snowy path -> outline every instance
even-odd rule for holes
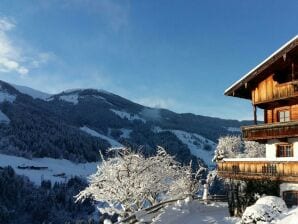
[[[180,223],[187,224],[232,224],[236,223],[239,219],[229,217],[227,203],[214,203],[209,205],[205,205],[197,201],[193,201],[188,204],[186,204],[171,206],[166,207],[164,212],[158,217],[156,219],[153,223],[158,224],[182,224]]]

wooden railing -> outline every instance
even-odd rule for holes
[[[298,136],[298,121],[292,121],[290,122],[283,122],[268,124],[255,125],[249,126],[245,126],[241,127],[242,131],[242,136],[244,140],[256,141],[257,140],[263,140],[277,138],[293,137]]]
[[[232,161],[226,161],[218,162],[218,174],[223,177],[228,178],[244,180],[253,180],[262,179],[277,180],[289,182],[298,182],[298,161],[244,161],[240,159],[237,162],[237,159],[233,159]]]
[[[279,84],[273,87],[271,93],[267,92],[266,91],[266,95],[259,94],[254,98],[253,99],[253,103],[256,104],[260,104],[273,101],[290,98],[293,97],[297,97],[298,95],[298,82],[296,81],[286,82],[288,83]]]

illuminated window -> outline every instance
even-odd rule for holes
[[[281,145],[277,145],[277,157],[293,157],[293,148],[291,144],[279,144]]]
[[[280,111],[278,112],[278,116],[279,122],[285,122],[290,121],[290,112],[287,110],[283,110],[285,111]]]

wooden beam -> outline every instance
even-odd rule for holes
[[[254,118],[254,123],[256,126],[257,122],[257,108],[254,104],[253,106],[253,110]]]
[[[291,68],[292,72],[292,80],[295,80],[295,66],[294,62],[292,62],[291,66],[292,70]]]

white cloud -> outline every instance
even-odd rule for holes
[[[11,29],[15,27],[15,24],[12,20],[5,17],[1,19],[0,20],[0,30],[5,31],[11,30]]]
[[[29,74],[30,69],[39,67],[42,64],[46,63],[49,59],[53,57],[53,53],[35,53],[34,49],[29,52],[24,52],[24,49],[20,46],[17,45],[11,36],[13,29],[16,28],[16,23],[11,19],[4,17],[0,17],[0,73],[10,73],[14,72],[22,76]],[[28,49],[28,46],[25,47]]]
[[[25,75],[30,71],[23,65],[21,65],[21,58],[20,51],[12,42],[9,37],[8,34],[14,27],[15,29],[15,24],[12,20],[5,17],[4,18],[0,18],[0,71],[3,72],[16,72],[20,74],[21,75]]]
[[[143,105],[156,108],[164,108],[168,109],[174,106],[175,105],[175,101],[172,99],[168,98],[166,99],[158,97],[148,97],[144,98],[136,99],[136,102]]]

